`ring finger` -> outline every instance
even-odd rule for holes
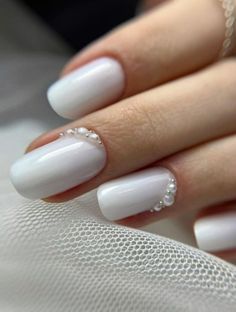
[[[169,217],[192,210],[196,212],[204,210],[195,223],[194,230],[197,242],[199,247],[204,250],[215,253],[226,258],[233,258],[236,254],[236,206],[234,201],[236,200],[235,188],[236,182],[235,156],[236,150],[236,135],[232,135],[227,137],[210,142],[177,154],[147,169],[133,173],[105,183],[99,187],[97,193],[99,205],[104,216],[110,220],[122,220],[121,223],[131,226],[142,226],[158,219]],[[207,207],[212,207],[209,209],[203,209]],[[227,202],[233,202],[228,205]]]

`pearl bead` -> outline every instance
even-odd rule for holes
[[[164,204],[163,200],[160,200],[153,208],[154,211],[158,211],[158,212],[162,210],[163,207],[164,209]]]
[[[170,183],[167,187],[167,191],[172,192],[170,193],[175,193],[177,189],[177,187],[175,183]]]
[[[162,210],[160,209],[164,208],[158,204],[156,204],[153,209],[153,210],[158,212]]]
[[[66,132],[66,134],[71,135],[75,134],[75,130],[73,129],[67,129]]]
[[[77,129],[77,133],[83,135],[87,134],[89,131],[88,129],[84,127],[81,127]]]
[[[174,197],[171,195],[165,195],[163,199],[163,201],[165,205],[165,206],[169,206],[173,205],[174,201]]]
[[[89,138],[93,140],[97,140],[95,141],[99,140],[99,136],[95,133],[91,133],[90,135],[89,133]]]

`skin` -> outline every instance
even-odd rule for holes
[[[191,209],[199,216],[216,213],[223,209],[236,210],[236,197],[235,193],[236,177],[235,163],[236,147],[236,60],[230,57],[219,61],[218,56],[224,39],[225,21],[220,4],[217,0],[173,0],[164,2],[146,14],[120,27],[88,47],[77,55],[67,64],[62,73],[63,76],[92,60],[102,56],[112,56],[122,64],[126,77],[126,85],[122,98],[117,102],[40,137],[29,146],[28,151],[55,140],[60,132],[68,128],[84,126],[95,130],[102,138],[106,148],[108,157],[107,165],[98,176],[80,186],[47,199],[51,202],[61,202],[74,198],[110,180],[155,164],[162,165],[170,169],[176,176],[178,183],[177,201],[172,207],[155,214],[147,212],[121,221],[130,226],[140,226],[161,218],[168,218]],[[217,255],[227,258],[236,258],[236,252],[231,250]],[[159,1],[151,2],[147,5],[152,6]],[[232,55],[236,54],[234,49]]]

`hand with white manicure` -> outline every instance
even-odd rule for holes
[[[64,69],[62,78],[48,89],[48,99],[55,112],[74,121],[35,140],[28,149],[28,153],[16,162],[11,169],[11,179],[16,188],[22,195],[33,199],[42,198],[56,202],[69,200],[98,187],[98,201],[103,215],[111,221],[122,220],[131,225],[139,225],[186,212],[191,209],[199,214],[194,225],[196,239],[200,248],[224,256],[236,256],[236,88],[235,29],[235,0],[176,0],[165,1],[148,12],[115,30],[74,57]],[[218,56],[227,56],[223,59]]]

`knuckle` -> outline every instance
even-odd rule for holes
[[[148,153],[157,154],[160,145],[164,135],[166,128],[167,121],[165,109],[160,105],[154,105],[157,103],[151,103],[149,98],[141,95],[135,97],[125,105],[122,106],[121,117],[130,130],[133,140],[131,140],[133,147],[137,150],[141,150],[146,149]]]
[[[159,151],[167,132],[168,127],[167,110],[167,105],[158,105],[156,100],[152,101],[148,95],[139,95],[129,99],[123,100],[123,101],[93,114],[89,116],[89,124],[99,132],[113,155],[114,151],[120,155],[126,153],[127,149],[133,153],[137,152],[143,155],[149,154],[154,156],[158,155]]]

